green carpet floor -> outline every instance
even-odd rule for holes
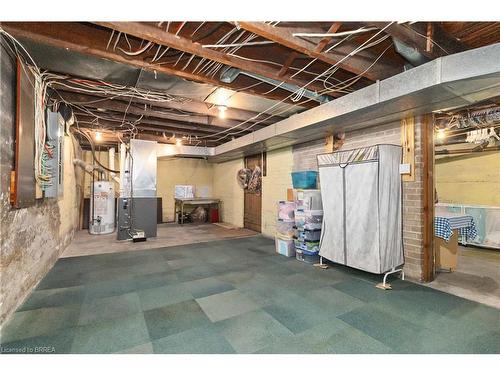
[[[275,254],[273,241],[256,236],[246,238],[149,250],[60,259],[25,302],[2,328],[0,345],[3,353],[17,352],[28,353],[48,352],[63,353],[500,353],[500,311],[489,307],[419,285],[394,279],[392,292],[374,288],[382,277],[336,265],[324,270]]]

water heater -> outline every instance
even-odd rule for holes
[[[112,233],[115,228],[115,206],[114,183],[113,181],[97,181],[93,183],[92,196],[90,204],[90,219],[89,232],[92,234],[105,234]]]

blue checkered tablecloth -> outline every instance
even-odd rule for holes
[[[454,229],[458,229],[459,236],[464,236],[466,240],[472,240],[477,236],[477,232],[474,221],[472,216],[468,215],[456,214],[449,214],[444,215],[436,216],[434,222],[435,236],[442,238],[447,242],[448,242],[452,235]]]

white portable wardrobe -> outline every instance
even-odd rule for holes
[[[399,170],[402,154],[401,146],[383,144],[363,148],[317,155],[324,215],[319,256],[338,263],[377,274],[385,273],[383,287],[388,274],[401,271],[395,268],[404,264],[402,236],[402,186]]]

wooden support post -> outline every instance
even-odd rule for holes
[[[402,163],[405,164],[410,164],[410,174],[406,174],[401,177],[404,182],[415,181],[415,132],[414,119],[415,118],[411,117],[401,120],[401,144],[403,152]]]
[[[434,170],[434,146],[433,123],[433,116],[429,114],[422,117],[421,132],[423,159],[423,172],[422,170],[423,184],[423,264],[422,277],[423,281],[428,282],[433,281],[435,274],[434,234]]]

